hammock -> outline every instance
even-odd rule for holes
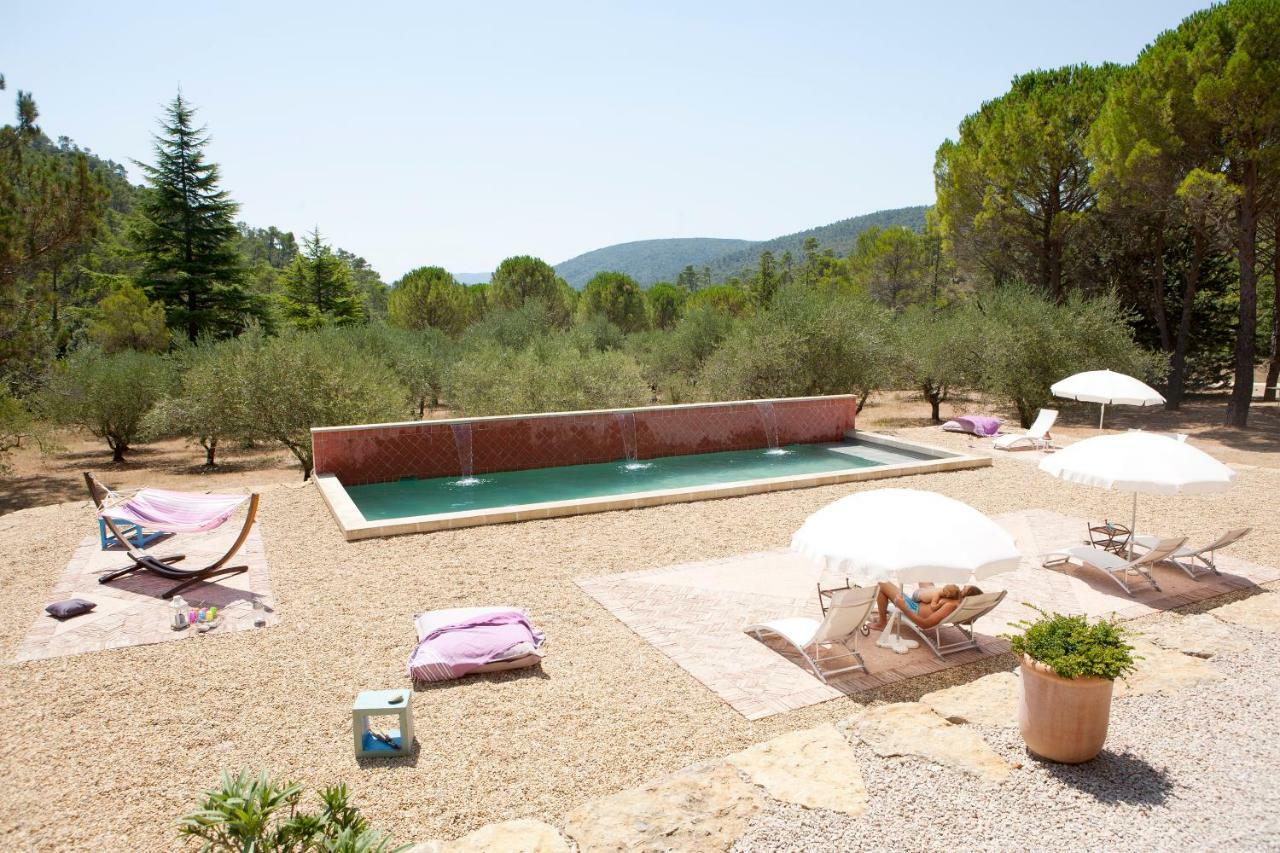
[[[251,496],[247,495],[225,495],[182,492],[145,488],[119,503],[104,503],[98,510],[98,516],[130,522],[154,530],[171,533],[192,533],[212,530],[222,525]]]

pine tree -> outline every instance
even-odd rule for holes
[[[154,137],[155,166],[137,162],[151,185],[140,207],[143,219],[136,238],[146,259],[142,282],[150,297],[165,303],[168,324],[194,342],[202,333],[223,337],[240,331],[248,319],[262,312],[243,284],[244,272],[237,248],[238,233],[233,219],[239,207],[219,185],[219,167],[205,159],[204,149],[210,140],[206,129],[193,127],[195,110],[178,94],[167,107],[161,135]]]
[[[327,325],[345,325],[363,320],[362,299],[353,280],[350,267],[323,240],[317,228],[304,238],[304,250],[286,271],[282,293],[286,315],[298,328],[315,328]]]

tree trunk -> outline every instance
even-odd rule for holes
[[[1052,217],[1045,217],[1042,224],[1039,271],[1040,285],[1042,292],[1049,294],[1056,300],[1056,296],[1051,287]]]
[[[1186,356],[1190,341],[1193,310],[1206,247],[1206,237],[1200,229],[1196,229],[1193,235],[1193,256],[1186,274],[1181,311],[1166,393],[1166,410],[1178,410],[1185,393]]]
[[[1162,220],[1156,227],[1153,279],[1151,295],[1153,316],[1158,330],[1161,348],[1165,352],[1169,352],[1173,347],[1165,301],[1165,234]]]
[[[1263,400],[1269,402],[1277,400],[1277,384],[1280,380],[1280,210],[1273,214],[1274,233],[1272,242],[1273,276],[1273,300],[1270,342],[1270,355],[1264,388]]]
[[[933,422],[937,423],[941,421],[940,412],[940,406],[943,394],[941,389],[927,383],[922,386],[923,397],[931,404],[931,417]]]
[[[113,453],[112,460],[115,463],[123,463],[125,460],[124,455],[128,447],[126,442],[108,436],[108,444]]]
[[[208,439],[203,443],[206,450],[206,461],[205,465],[208,469],[216,467],[216,463],[215,456],[218,443],[217,437]]]
[[[1245,165],[1246,173],[1243,192],[1237,205],[1237,217],[1239,276],[1239,319],[1237,333],[1235,376],[1227,417],[1227,425],[1240,428],[1247,426],[1254,384],[1257,280],[1256,260],[1258,168],[1254,162]]]

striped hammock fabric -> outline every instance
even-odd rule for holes
[[[97,514],[101,516],[134,523],[148,529],[171,533],[192,533],[212,530],[224,524],[241,504],[249,500],[250,495],[228,495],[181,492],[147,488],[141,490],[120,503],[106,505]]]

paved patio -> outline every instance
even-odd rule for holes
[[[823,685],[783,643],[761,643],[742,630],[747,625],[790,616],[822,617],[816,600],[816,588],[843,585],[843,578],[828,575],[801,555],[782,549],[647,571],[577,579],[577,585],[642,638],[648,641],[748,719],[758,719],[1006,652],[1009,643],[999,637],[1019,621],[1035,615],[1024,603],[1052,611],[1129,619],[1280,579],[1280,569],[1255,565],[1222,553],[1217,560],[1223,575],[1193,580],[1174,567],[1160,566],[1153,571],[1163,589],[1126,596],[1112,580],[1100,573],[1071,566],[1043,569],[1044,556],[1064,546],[1081,544],[1087,523],[1047,510],[1028,510],[995,517],[1014,537],[1024,557],[1019,569],[990,578],[981,585],[987,590],[1006,589],[1009,593],[999,607],[976,624],[980,648],[950,655],[942,663],[924,646],[902,655],[875,646],[876,633],[857,642],[870,672],[845,675]]]
[[[97,582],[102,573],[128,564],[129,559],[122,549],[101,550],[99,536],[93,532],[80,543],[46,603],[77,597],[98,605],[88,614],[61,621],[40,612],[14,658],[16,662],[206,636],[191,627],[177,632],[170,627],[170,603],[160,596],[178,582],[140,571],[104,585]],[[247,572],[187,588],[181,594],[191,606],[217,605],[221,621],[207,633],[207,637],[254,628],[253,598],[258,597],[266,606],[265,618],[268,627],[277,621],[263,540],[255,523],[241,550],[232,558],[231,565],[248,565]],[[232,522],[216,532],[170,537],[147,548],[157,556],[180,553],[187,555],[181,567],[201,566],[220,558],[239,533],[241,524]]]

